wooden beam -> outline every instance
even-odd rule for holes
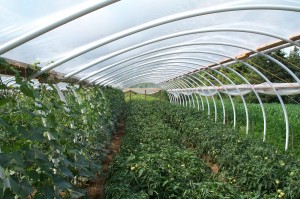
[[[256,51],[260,52],[265,51],[269,49],[275,48],[288,43],[288,42],[280,40],[282,41],[280,41],[274,42],[270,44],[265,45],[256,49]],[[236,59],[240,60],[244,60],[250,57],[252,55],[256,53],[254,52],[250,51],[252,52],[247,52],[236,56]],[[209,68],[220,65],[221,64],[225,64],[235,60],[231,59],[224,59],[224,60],[219,62],[218,64],[214,64],[208,65]],[[289,39],[293,41],[297,41],[300,40],[300,35],[296,35],[289,38]],[[200,71],[200,69],[198,70],[194,70],[193,72],[189,72],[188,74],[193,73]],[[181,76],[178,76],[178,77],[170,79],[171,80],[165,81],[167,82],[177,78]]]
[[[1,58],[0,56],[0,74],[6,75],[13,76],[18,72],[19,72],[20,76],[26,78],[35,73],[39,70],[32,65],[17,61],[6,58]],[[79,79],[75,78],[70,78],[66,80],[63,79],[64,75],[64,74],[54,71],[52,71],[46,74],[45,74],[38,77],[39,82],[44,83],[50,82],[53,83],[65,82],[68,83],[75,83],[79,81]]]

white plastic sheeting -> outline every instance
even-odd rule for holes
[[[115,34],[163,17],[199,10],[211,10],[228,7],[254,5],[272,5],[296,7],[300,8],[300,2],[296,0],[205,0],[201,1],[197,0],[174,1],[170,0],[159,1],[147,0],[123,0],[93,12],[69,23],[57,28],[0,56],[30,64],[37,61],[41,61],[41,67],[45,67],[49,63],[65,57],[71,53],[77,52],[86,47],[92,45],[97,41],[107,39]],[[300,14],[297,12],[277,10],[255,10],[231,11],[204,15],[168,23],[133,34],[111,42],[64,63],[56,68],[56,71],[67,74],[98,58],[128,47],[162,36],[187,30],[211,28],[217,29],[224,28],[250,29],[266,32],[288,38],[299,34]],[[46,1],[2,0],[0,4],[0,45],[37,27],[52,20],[56,20],[65,14],[95,2],[94,0],[67,0],[63,1],[59,0]],[[75,75],[82,78],[94,71],[115,63],[127,58],[135,56],[151,50],[185,42],[217,42],[238,44],[253,49],[278,41],[278,39],[266,36],[251,33],[230,31],[217,31],[177,37],[141,47],[119,55],[97,64]],[[220,45],[198,45],[200,46],[184,47],[166,50],[162,52],[178,50],[197,49],[201,51],[210,51],[224,53],[234,57],[248,51],[239,48]],[[152,81],[158,84],[168,74],[162,72],[141,76],[137,79],[133,78],[132,84]],[[124,63],[117,65],[98,74],[104,78],[108,78],[105,74],[110,72],[122,75],[125,65],[128,69],[137,65],[134,59]],[[224,57],[210,54],[198,54],[201,58],[213,60],[217,62],[224,60]],[[202,61],[198,65],[208,66],[208,62]],[[132,77],[140,75],[138,70],[132,73]],[[194,56],[194,53],[184,53],[183,56]],[[164,57],[176,59],[177,54]],[[118,78],[117,74],[111,78]],[[125,72],[131,74],[130,70]],[[149,54],[154,55],[159,52]],[[142,74],[147,72],[142,70]],[[117,84],[122,87],[122,83]]]
[[[250,93],[254,91],[253,90],[254,88],[257,93],[260,93],[270,95],[276,95],[276,94],[272,88],[273,86],[279,94],[279,95],[283,96],[288,95],[293,95],[300,94],[300,85],[297,83],[272,83],[272,87],[270,84],[266,83],[262,83],[262,84],[255,85],[251,85],[251,86],[245,84],[241,84],[236,86],[232,85],[214,86],[209,86],[198,88],[175,89],[168,90],[169,93],[173,94],[176,98],[180,95],[177,94],[182,94],[188,96],[192,95],[194,93],[198,94],[202,96],[213,96],[220,92],[230,95],[235,96],[245,95]]]

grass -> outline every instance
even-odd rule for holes
[[[280,150],[284,150],[286,137],[286,126],[283,111],[281,105],[278,103],[263,103],[266,115],[267,121],[267,125],[266,142],[273,145],[277,146]],[[255,139],[263,140],[263,117],[260,105],[253,103],[247,103],[249,118],[249,130],[248,135],[246,135],[246,116],[244,106],[244,104],[240,102],[236,99],[234,101],[236,112],[236,117],[237,121],[236,127],[243,136],[250,136]],[[289,141],[288,150],[292,151],[300,159],[300,144],[299,146],[300,138],[300,106],[295,104],[286,104],[285,106],[288,114],[290,134],[289,132]],[[229,100],[224,100],[225,109],[226,115],[226,123],[233,126],[233,111],[232,106]],[[220,100],[216,100],[217,110],[217,117],[218,121],[223,121],[223,114],[221,102]],[[215,114],[213,100],[209,97],[210,109],[210,117],[215,117]],[[207,105],[204,110],[207,114]],[[201,104],[199,100],[200,106],[201,111]]]
[[[263,141],[263,117],[261,109],[259,104],[251,103],[247,103],[248,110],[249,116],[249,130],[248,135],[246,135],[246,116],[244,106],[240,99],[234,98],[233,99],[235,105],[236,113],[236,128],[243,136],[249,136],[256,139]],[[285,150],[286,129],[283,111],[281,105],[278,103],[263,103],[266,115],[267,121],[267,125],[266,142],[272,145],[277,146],[279,150]],[[300,160],[300,106],[296,104],[286,104],[285,106],[288,114],[290,134],[289,132],[289,141],[288,150],[294,153]],[[229,100],[224,96],[224,101],[226,116],[226,124],[233,126],[233,113],[232,106]],[[217,109],[217,121],[223,121],[223,113],[222,108],[221,101],[215,98]],[[207,97],[210,105],[210,116],[208,117],[214,118],[215,114],[213,101],[211,97]],[[132,93],[131,98],[133,100],[139,99],[140,100],[145,100],[145,97],[144,95]],[[146,100],[151,100],[149,101],[160,99],[160,96],[156,95],[147,95]],[[203,98],[204,104],[204,111],[207,115],[208,110],[205,98]],[[126,93],[125,96],[126,101],[129,101],[129,93]],[[199,103],[200,111],[202,111],[201,102],[199,98]],[[162,100],[167,100],[165,95]],[[195,108],[197,108],[197,104],[195,100]],[[193,105],[191,102],[190,104],[192,107]]]

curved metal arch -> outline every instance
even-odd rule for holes
[[[284,114],[286,126],[286,137],[285,150],[287,150],[288,149],[289,127],[288,115],[283,101],[281,97],[277,91],[272,84],[265,75],[264,75],[258,70],[256,68],[245,62],[232,57],[227,55],[211,52],[205,52],[208,53],[213,54],[217,54],[234,60],[243,64],[248,67],[255,72],[266,81],[270,86],[278,98],[282,107]],[[255,93],[257,94],[256,91]]]
[[[167,92],[167,93],[172,101],[169,101],[176,104],[178,104],[179,103],[176,97],[173,95]],[[171,86],[170,88],[168,84],[165,86],[165,84],[162,85],[164,85],[166,89],[166,90],[171,89]]]
[[[179,95],[179,105],[185,106],[183,105],[186,104],[185,96],[180,94]],[[173,87],[174,89],[178,88],[183,89],[184,87],[176,82],[175,81],[171,82],[171,85],[175,86]]]
[[[284,114],[286,125],[286,139],[285,150],[287,150],[288,146],[289,127],[288,117],[286,109],[284,105],[284,103],[281,97],[268,79],[261,73],[253,67],[250,65],[244,62],[241,62],[241,61],[234,58],[230,58],[232,59],[242,63],[247,66],[251,68],[253,70],[260,76],[268,82],[276,94],[281,104]],[[296,75],[291,71],[284,65],[280,62],[277,60],[271,57],[271,59],[268,58],[271,56],[266,55],[255,50],[253,51],[278,64],[278,61],[279,63],[279,65],[291,75],[298,83],[300,82]],[[243,48],[251,51],[251,49],[237,45],[233,44],[222,43],[214,42],[198,42],[201,43],[207,44],[212,45],[210,44],[217,45],[228,45],[230,46]],[[197,43],[192,43],[195,44]]]
[[[171,103],[175,103],[173,97],[170,93],[166,92],[169,98],[169,102]],[[162,89],[166,90],[169,88],[164,84],[159,84]]]
[[[227,94],[230,100],[232,107],[234,118],[233,117],[234,122],[233,122],[234,124],[233,126],[235,129],[236,125],[236,117],[235,106],[232,99],[231,94],[230,96],[227,92]],[[226,92],[227,90],[227,89],[221,81],[213,75],[210,74],[205,71],[203,71],[204,73],[212,78],[220,84],[225,90]],[[225,125],[226,121],[226,112],[224,108],[223,113],[224,111],[224,118],[223,122]],[[223,108],[225,107],[225,106],[223,101],[222,100]],[[234,86],[236,87],[235,83]]]
[[[120,80],[120,78],[124,81],[118,82],[121,83],[126,82],[134,78],[136,78],[140,76],[144,76],[144,74],[148,74],[147,75],[152,72],[166,72],[166,71],[168,72],[173,71],[177,72],[180,71],[178,72],[184,71],[188,72],[190,71],[189,69],[175,68],[162,69],[160,68],[155,68],[155,70],[147,71],[148,70],[147,68],[140,71],[143,72],[150,72],[148,73],[140,74],[136,76],[131,76],[125,75],[125,77],[121,76],[118,78],[108,81],[104,82],[106,83],[101,82],[97,82],[96,85],[101,84],[99,83],[104,83],[101,85],[106,85],[113,84],[115,82]],[[175,65],[165,65],[168,66],[177,66]],[[156,78],[162,78],[158,76],[157,76]],[[177,75],[178,75],[178,73],[174,73]]]
[[[195,58],[185,57],[181,57],[179,58],[169,58],[156,60],[135,66],[128,69],[124,71],[117,71],[123,74],[124,72],[131,71],[133,69],[140,69],[144,67],[148,67],[149,69],[149,64],[158,63],[156,66],[160,64],[166,64],[162,61],[168,61],[167,64],[169,63],[173,63],[178,64],[178,63],[185,64],[190,64],[198,66],[200,66],[200,64],[194,62],[178,61],[174,62],[169,60],[184,59],[184,60],[186,59],[201,60],[203,59]],[[194,68],[194,67],[185,66],[186,69],[188,67],[194,70],[197,69],[199,69],[199,67]],[[119,73],[109,77],[111,78],[119,75]],[[124,79],[129,77],[127,76],[125,76],[125,78],[122,74],[122,78]],[[145,72],[140,70],[138,71],[135,72]],[[121,79],[117,79],[113,81],[118,81]],[[156,69],[152,67],[151,70]],[[132,73],[128,74],[131,75],[132,75]],[[150,66],[152,66],[151,64]]]
[[[250,86],[252,90],[256,96],[260,105],[262,111],[263,117],[264,126],[263,135],[263,142],[265,142],[266,138],[266,132],[267,128],[266,119],[266,115],[262,100],[261,99],[256,91],[248,80],[241,74],[235,70],[226,66],[223,67],[231,71],[237,75]]]
[[[263,140],[265,143],[266,133],[266,116],[263,104],[257,92],[252,88],[252,89],[256,96],[260,105],[262,111],[263,117],[264,128],[263,132],[264,138],[263,136]],[[244,105],[246,116],[246,121],[249,121],[247,106],[244,98],[242,94],[241,97]],[[234,118],[234,128],[236,125],[236,116],[234,104],[230,95],[228,95],[230,99],[233,108]],[[234,85],[236,86],[234,82],[229,78],[225,75],[219,71],[215,70],[211,70],[215,72],[216,72],[224,77],[228,80]],[[242,76],[241,74],[237,73],[237,75],[245,81],[251,88],[252,86],[249,81]],[[205,59],[197,58],[203,60],[220,65],[221,66],[225,67],[225,66],[209,59]],[[249,122],[246,122],[246,133],[248,133],[249,126]],[[240,93],[239,89],[237,87],[237,89],[239,92]],[[220,53],[219,56],[222,56]],[[207,72],[203,71],[201,72],[205,72],[205,73]],[[210,75],[209,73],[206,74]],[[233,70],[235,69],[230,69]],[[217,78],[216,80],[218,80]],[[220,81],[219,83],[221,83]],[[224,55],[223,56],[224,58]],[[203,103],[202,104],[203,106]]]
[[[234,103],[232,99],[231,95],[228,94],[228,96],[230,100],[232,106],[233,112],[234,128],[236,127],[236,111]],[[205,71],[203,71],[204,73],[208,75],[214,79],[227,91],[227,89],[221,81],[213,75],[210,74]],[[235,87],[238,92],[241,93],[239,89],[237,87],[235,83],[230,79],[222,73],[221,72],[219,73],[225,76],[222,77],[227,77],[230,81]],[[246,104],[245,101],[244,99],[243,101],[243,103]],[[242,97],[243,100],[244,98],[242,95],[239,95]],[[248,132],[247,130],[246,132]]]
[[[224,102],[222,97],[219,91],[217,91],[217,89],[216,89],[214,84],[206,78],[205,77],[201,75],[202,78],[205,78],[206,80],[207,81],[214,87],[217,92],[219,97],[221,101],[223,113],[223,124],[225,124],[226,114]],[[199,77],[200,75],[199,73],[196,73]],[[222,84],[221,84],[222,86],[224,85]],[[215,79],[217,79],[216,77]],[[215,108],[216,110],[216,107]],[[216,119],[215,120],[216,122]]]
[[[210,109],[210,105],[209,100],[207,96],[205,96],[208,108],[208,113],[209,117],[211,113]],[[194,79],[195,79],[199,82],[204,85],[204,87],[208,88],[207,87],[207,85],[202,81],[198,78],[194,77]],[[215,119],[217,114],[216,110],[216,106],[214,98],[213,100],[215,111]]]
[[[160,66],[160,64],[164,64],[173,63],[177,64],[178,63],[186,64],[190,64],[198,66],[202,65],[199,63],[190,62],[182,61],[176,61],[177,60],[179,59],[179,60],[183,59],[184,60],[191,60],[204,61],[215,64],[219,64],[218,62],[207,59],[191,57],[175,57],[177,58],[172,57],[172,58],[161,59],[152,61],[145,64],[138,65],[126,70],[127,71],[117,71],[121,73],[122,73],[122,77],[123,79],[128,78],[128,75],[132,75],[132,73],[129,74],[124,77],[123,73],[137,68],[139,69],[139,72],[144,72],[144,70],[140,70],[145,68],[143,67],[147,67],[151,69],[157,69],[152,67],[154,67],[155,66],[151,63],[161,62],[163,62],[155,65],[156,66]],[[117,73],[112,76],[108,77],[111,78],[117,76],[119,76],[119,74]],[[192,69],[198,69],[200,68],[189,67]],[[187,51],[190,52],[197,53],[199,52],[193,51]],[[186,68],[190,66],[186,65],[184,67]],[[118,81],[121,79],[117,79],[114,81]],[[182,52],[184,53],[188,52],[186,51]],[[151,64],[152,65],[148,65],[150,62]],[[164,62],[162,61],[167,61],[169,62]],[[171,60],[175,60],[175,61],[173,61]],[[200,52],[201,54],[201,51]]]
[[[298,77],[289,69],[283,64],[277,60],[270,56],[253,49],[239,45],[229,43],[217,42],[196,42],[192,43],[187,43],[176,45],[170,46],[166,48],[175,48],[187,46],[208,45],[214,45],[229,46],[239,48],[253,52],[258,54],[275,63],[278,65],[287,72],[300,84],[300,81]],[[131,63],[134,64],[136,63]],[[137,62],[139,62],[138,60]]]
[[[181,105],[181,97],[179,94],[177,98],[176,96],[171,94],[173,97],[175,101],[175,103]],[[169,86],[170,89],[176,88],[178,87],[172,87],[172,84],[170,85]]]
[[[7,42],[0,46],[0,55],[13,49],[35,38],[52,30],[58,27],[76,19],[80,17],[95,11],[99,9],[119,1],[121,0],[103,0],[100,2],[96,1],[90,3],[92,4],[76,12],[74,12],[67,14],[62,18],[61,17],[57,20],[54,20],[49,23],[45,25],[32,30],[21,35],[15,38],[8,42]]]
[[[208,108],[208,115],[210,115],[210,106],[209,101],[207,96],[204,96],[206,100]],[[200,87],[200,85],[196,82],[190,78],[191,81],[195,83],[197,84],[195,85],[199,85],[199,86],[203,91],[202,87]],[[202,106],[204,106],[203,102],[202,97],[203,96],[199,95],[202,103]],[[204,83],[203,85],[206,87],[207,87]]]
[[[243,104],[244,106],[246,117],[246,133],[248,136],[249,128],[249,119],[248,108],[246,104],[246,102],[243,96],[240,91],[237,87],[235,83],[232,80],[222,73],[218,71],[214,71],[216,72],[224,77],[228,80],[233,84],[240,94],[240,96],[242,99]],[[204,71],[202,72],[204,72],[210,76],[214,78],[215,78],[214,76]],[[233,103],[232,99],[230,95],[227,96],[230,96],[231,103]],[[234,128],[236,124],[236,121],[234,121]],[[234,109],[234,115],[236,114]],[[220,82],[217,78],[216,80]],[[233,119],[236,120],[236,118]],[[234,117],[236,117],[235,115]]]
[[[197,100],[195,100],[197,103],[198,111],[199,109],[199,103],[198,98],[194,98]],[[193,95],[195,94],[193,92],[191,95],[192,100],[193,99],[194,99]],[[195,108],[195,103],[193,103],[193,108]],[[189,80],[187,77],[186,80]],[[192,85],[192,84],[191,83],[191,85]]]
[[[151,28],[172,22],[177,21],[188,18],[192,18],[192,17],[205,15],[217,13],[234,11],[251,10],[276,10],[287,11],[300,12],[300,8],[295,6],[269,5],[249,5],[245,6],[237,6],[209,9],[204,9],[206,10],[201,9],[190,11],[185,12],[157,19],[135,27],[125,30],[102,39],[96,41],[86,45],[80,49],[74,50],[73,52],[49,65],[41,69],[41,71],[35,74],[31,78],[36,77],[74,58],[79,56],[92,50],[100,47],[104,45],[125,37]]]
[[[155,73],[154,74],[159,72],[161,71],[152,71],[150,72],[138,75],[134,77],[132,77],[121,82],[121,83],[119,81],[118,85],[119,84],[123,83],[129,81],[134,78],[140,77],[151,74]],[[156,76],[155,77],[155,78],[153,76],[152,79],[159,79],[158,80],[162,77]],[[171,72],[167,73],[170,74],[174,75],[178,75],[178,74],[174,72],[169,73]],[[110,83],[102,84],[105,85],[114,84],[111,82]],[[151,78],[147,78],[150,79],[151,79]],[[177,72],[177,70],[175,71]],[[131,84],[132,86],[132,83]]]
[[[199,105],[198,96],[200,97],[202,107],[202,111],[204,111],[204,103],[201,95],[194,93],[195,97],[196,97],[197,103],[198,107],[197,105],[198,111],[200,109]],[[187,76],[185,77],[189,79],[197,85],[200,85],[198,83],[193,80],[190,76]]]
[[[150,57],[142,60],[138,60],[138,61],[133,64],[135,64],[140,63],[138,62],[144,61],[158,57],[162,57],[166,55],[180,54],[183,53],[196,53],[193,51],[177,52],[178,51],[164,54],[160,54],[156,56]],[[143,64],[132,66],[132,64],[128,64],[130,65],[123,66],[122,70],[123,69],[127,67],[131,67],[128,69],[124,71],[126,71],[138,68],[141,66],[143,66],[146,64]],[[155,61],[155,62],[160,61],[174,60],[174,58],[170,57],[171,58],[167,58],[158,60],[153,60],[149,62],[146,63],[151,63]],[[89,82],[91,83],[95,81],[100,78],[95,78],[94,79]],[[121,71],[117,69],[113,71],[121,72]],[[186,59],[182,57],[180,58],[177,59]],[[99,77],[101,78],[102,77],[104,76]],[[123,70],[122,73],[124,72]]]
[[[265,127],[264,127],[264,139],[263,140],[265,141],[265,136],[266,136],[266,130],[265,130]],[[264,110],[262,106],[262,111],[264,115]],[[260,99],[258,99],[260,101],[260,103],[262,105],[261,100]],[[265,119],[264,119],[264,126],[267,126],[265,125]],[[224,56],[224,55],[219,54],[220,56]],[[229,58],[232,58],[232,57],[229,57]],[[216,54],[216,53],[213,53]],[[228,58],[228,56],[227,57]],[[265,118],[265,116],[264,117]],[[226,56],[225,57],[226,57]],[[249,83],[249,82],[248,82]],[[256,94],[257,94],[257,93]],[[287,144],[286,144],[287,145]],[[286,149],[287,149],[287,148]]]
[[[190,43],[192,44],[187,44],[190,45],[198,45],[195,43]],[[202,51],[197,51],[197,53],[200,53]],[[219,55],[219,56],[221,55],[217,53],[217,54],[214,55]],[[174,54],[174,52],[169,53],[172,54]],[[93,80],[99,79],[99,77],[95,79]],[[138,65],[140,66],[144,65],[143,63],[142,65]],[[176,48],[178,46],[177,44]],[[178,51],[177,51],[177,52],[181,53]],[[126,70],[127,71],[130,69]],[[203,44],[202,42],[201,44]],[[187,52],[186,50],[185,52]],[[212,52],[211,54],[213,54]],[[158,56],[160,56],[159,54]],[[221,45],[221,44],[220,43],[220,45]],[[185,46],[185,45],[184,44],[184,46]],[[191,52],[192,52],[192,51],[191,50]],[[100,78],[101,78],[101,77],[100,76]]]
[[[125,77],[124,74],[124,72],[126,72],[130,71],[134,69],[139,69],[138,73],[139,72],[143,72],[144,71],[140,69],[144,69],[144,67],[149,67],[149,65],[151,66],[155,63],[157,63],[156,66],[159,64],[164,64],[181,63],[179,62],[173,62],[171,61],[162,63],[162,61],[166,61],[167,59],[160,59],[162,60],[157,60],[143,64],[130,68],[129,68],[124,71],[121,71],[122,75],[121,77],[119,77],[121,75],[119,73],[115,73],[114,75],[107,77],[102,80],[100,80],[102,84],[104,80],[106,80],[110,78],[116,77],[117,76],[117,79],[110,80],[113,81],[118,81],[121,79],[119,78],[123,79],[127,78],[131,73],[126,73]],[[199,68],[190,67],[188,68],[195,70]],[[93,82],[98,80],[99,78],[95,79],[94,78]],[[98,85],[99,83],[100,82],[95,83]],[[172,60],[173,59],[168,59],[168,60]],[[187,71],[185,72],[189,72],[191,71]],[[115,72],[114,70],[113,74]],[[104,76],[100,77],[101,78]],[[187,65],[186,67],[188,67]]]
[[[200,73],[195,73],[196,76],[197,74],[197,76],[202,78],[208,82],[209,82],[210,85],[213,86],[213,87],[218,94],[218,96],[219,96],[222,103],[223,112],[224,114],[224,108],[225,110],[224,106],[223,99],[220,94],[218,90],[216,89],[214,84],[205,77],[199,74]],[[211,96],[213,101],[215,112],[215,122],[217,122],[217,108],[216,103],[214,97],[215,96]],[[197,78],[200,82],[201,80]]]
[[[248,116],[247,112],[248,113],[247,108],[246,107],[245,113],[246,111],[246,117],[247,125],[246,126],[248,127],[249,126],[248,123],[249,125],[248,119],[249,121]],[[207,61],[211,63],[217,63],[215,62],[210,60],[200,59],[194,58],[197,60],[203,60]],[[222,103],[223,105],[223,113],[224,111],[224,103]],[[247,127],[246,130],[246,134],[248,132],[248,128]],[[234,128],[235,126],[235,117],[234,118]],[[235,116],[235,111],[234,110],[234,114]],[[229,97],[231,98],[230,94]],[[241,96],[242,98],[244,97],[242,96]],[[222,98],[221,101],[223,101]],[[243,102],[245,102],[244,99]],[[216,105],[215,108],[216,110]],[[192,57],[191,59],[193,59]],[[208,105],[209,106],[209,102]],[[209,107],[208,108],[209,111]]]
[[[107,76],[109,74],[115,73],[109,78],[114,77],[119,75],[119,72],[125,73],[134,69],[139,69],[140,67],[147,66],[149,64],[155,63],[159,63],[163,61],[174,60],[170,58],[171,59],[165,59],[155,60],[148,62],[138,65],[134,66],[130,68],[121,68],[125,70],[117,69],[106,74],[104,75]],[[104,76],[100,76],[102,77],[97,77],[90,81],[90,83],[92,83],[98,80]],[[194,70],[199,68],[193,68]],[[167,62],[170,63],[175,63],[173,62]],[[116,73],[114,72],[118,71],[118,73]],[[176,63],[178,63],[177,61]]]
[[[204,96],[206,100],[208,113],[208,115],[209,117],[211,112],[210,109],[210,104],[207,96]],[[193,76],[190,76],[190,78],[194,78],[194,79],[202,84],[207,88],[207,86],[208,85],[204,84],[204,82]],[[203,91],[202,87],[197,83],[195,82],[200,88],[202,91]],[[187,77],[186,75],[185,77]],[[199,96],[201,96],[200,94]],[[215,113],[216,115],[216,112]]]
[[[246,134],[248,134],[249,128],[249,119],[247,106],[245,102],[244,97],[241,95],[243,103],[244,103],[245,112],[246,116]],[[264,121],[264,139],[263,139],[265,142],[266,128],[266,118],[264,112],[264,108],[262,104],[262,103],[260,104],[262,109]],[[184,57],[184,59],[191,59],[205,61],[218,64],[216,61],[214,61],[207,59],[196,58]],[[236,121],[235,110],[234,108],[234,126],[236,125]],[[233,104],[230,94],[229,96],[231,100],[232,105]],[[261,102],[260,98],[259,100],[258,98],[259,102]],[[174,58],[177,59],[179,58]]]
[[[191,84],[187,81],[182,79],[178,79],[177,82],[182,84],[187,88],[191,87],[189,85]],[[191,96],[187,96],[183,94],[182,95],[188,99],[190,107],[192,107],[191,102],[191,100],[194,105],[194,101],[192,97]]]
[[[269,32],[266,32],[253,29],[235,28],[206,28],[202,29],[198,29],[186,31],[179,32],[152,39],[143,43],[126,48],[101,57],[86,64],[79,69],[63,77],[68,78],[102,62],[109,59],[138,48],[151,44],[169,39],[177,37],[195,34],[213,32],[239,32],[250,33],[267,36],[270,37],[282,40],[286,42],[300,47],[300,44],[291,40]],[[80,81],[83,81],[93,76],[110,68],[111,67],[105,67],[101,69],[94,72],[93,72],[85,77],[80,79]]]
[[[214,96],[213,99],[215,110],[215,119],[217,116],[216,104],[214,98]],[[208,106],[208,113],[210,116],[210,112],[209,103],[207,97],[206,98]],[[189,64],[194,64],[198,66],[198,64],[197,63],[189,62],[190,63],[186,62],[184,62],[182,63]],[[203,82],[200,80],[197,80],[202,82],[202,84],[203,84],[206,86],[204,83],[205,82]],[[126,78],[124,79],[128,80],[127,77],[127,76],[122,79]],[[195,59],[198,60],[202,60],[200,59]],[[204,60],[208,62],[210,61]],[[223,101],[222,98],[221,101]],[[191,57],[190,59],[192,59]],[[223,109],[224,111],[224,108]]]

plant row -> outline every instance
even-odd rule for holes
[[[128,104],[126,124],[126,134],[122,142],[120,155],[116,156],[110,169],[106,189],[107,198],[238,198],[300,198],[300,193],[298,186],[300,179],[299,163],[293,155],[278,151],[273,147],[248,137],[241,137],[237,131],[220,123],[216,123],[201,112],[197,110],[161,102],[133,101]],[[217,165],[218,171],[213,174],[206,164]]]
[[[105,154],[104,148],[109,144],[112,134],[115,130],[117,121],[122,111],[124,104],[123,92],[111,88],[79,87],[70,87],[63,93],[66,99],[65,103],[60,97],[54,85],[48,84],[42,84],[37,88],[33,88],[33,83],[24,80],[17,76],[14,89],[4,84],[0,85],[0,154],[0,198],[44,198],[78,198],[85,195],[85,183],[92,178],[101,170],[101,161]]]

